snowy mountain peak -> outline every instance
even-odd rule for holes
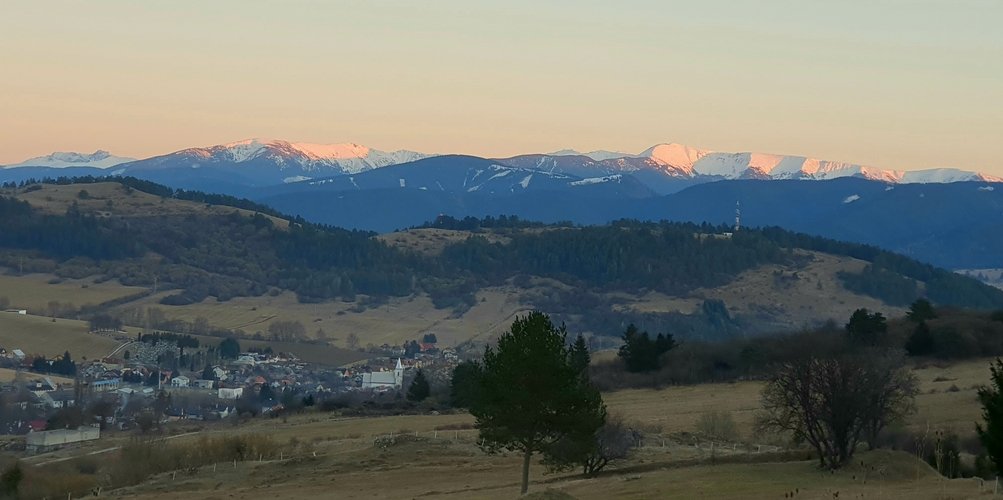
[[[108,168],[120,164],[135,161],[134,158],[112,156],[109,152],[103,150],[99,150],[91,154],[84,154],[72,152],[56,152],[49,155],[29,159],[17,164],[8,165],[3,168],[34,167],[50,167],[55,168],[78,167]]]
[[[571,149],[566,149],[550,153],[546,156],[583,156],[588,157],[595,161],[602,161],[621,158],[631,157],[636,156],[629,153],[608,151],[604,150],[599,150],[586,153],[581,152]]]
[[[321,176],[358,173],[387,166],[419,160],[433,155],[404,150],[385,152],[354,143],[319,144],[260,138],[254,138],[210,147],[188,149],[138,162],[129,168],[136,169],[161,169],[181,165],[193,168],[200,168],[204,166],[214,166],[245,174],[255,169],[255,176],[270,177],[269,173],[282,174],[278,178],[284,181],[291,179],[303,180]]]
[[[673,167],[689,174],[693,171],[694,164],[711,152],[673,143],[659,144],[652,147],[637,155],[637,157],[650,159],[654,163],[663,167]]]

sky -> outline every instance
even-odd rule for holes
[[[657,143],[674,142],[716,151],[792,154],[901,170],[952,167],[1003,175],[1003,0],[877,0],[521,1],[228,1],[0,0],[0,165],[59,151],[93,152],[98,149],[140,158],[256,137],[320,143],[354,142],[383,150],[408,149],[431,153],[459,153],[496,157],[565,149],[639,152]]]

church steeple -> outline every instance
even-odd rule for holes
[[[404,370],[403,366],[401,362],[401,358],[398,358],[397,364],[395,370],[394,369],[395,385],[398,389],[403,387],[403,374]]]

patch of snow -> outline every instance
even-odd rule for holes
[[[304,181],[313,179],[311,177],[303,176],[291,176],[293,177],[288,177],[284,179],[283,180],[284,183],[291,183]]]
[[[533,174],[528,174],[519,184],[525,189],[527,189],[533,176]]]
[[[512,173],[512,170],[508,170],[506,169],[494,175],[488,179],[489,181],[498,178],[504,177]]]
[[[844,199],[843,203],[846,204],[856,201],[860,199],[859,195],[854,194]]]
[[[578,181],[574,181],[569,183],[570,186],[579,186],[603,183],[608,182],[618,182],[622,177],[622,175],[617,174],[615,175],[593,178],[588,178],[582,179]]]
[[[994,187],[992,186],[982,186],[978,188],[978,190],[983,191],[994,191]]]
[[[406,182],[404,178],[400,178],[399,181],[401,189],[406,187]]]

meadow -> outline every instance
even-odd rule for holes
[[[603,394],[611,412],[623,415],[632,426],[645,430],[645,441],[631,458],[613,466],[599,478],[586,480],[572,473],[551,474],[534,462],[531,473],[533,498],[594,500],[610,498],[641,499],[731,498],[754,499],[791,498],[825,499],[844,498],[924,499],[977,498],[990,494],[995,484],[977,479],[946,479],[910,453],[889,450],[861,451],[853,464],[835,472],[821,471],[809,450],[786,450],[762,441],[752,430],[760,386],[752,382],[624,391]],[[277,446],[271,455],[236,463],[203,465],[195,472],[161,473],[140,484],[108,492],[109,496],[149,499],[181,499],[196,495],[205,499],[328,498],[370,499],[423,498],[515,499],[518,495],[520,456],[510,453],[487,455],[479,449],[472,416],[464,413],[430,414],[359,418],[321,412],[309,412],[284,418],[257,418],[235,427],[230,424],[180,423],[173,428],[176,446],[196,446],[200,437],[218,435],[265,436]],[[904,425],[911,429],[970,431],[980,409],[971,388],[952,390],[951,385],[987,383],[989,359],[962,363],[916,366],[923,393],[917,400],[918,411]],[[714,440],[696,432],[700,417],[710,411],[731,412],[742,434],[739,443]],[[76,451],[52,456],[116,453],[112,447],[125,446],[134,439],[128,435],[113,434]]]

